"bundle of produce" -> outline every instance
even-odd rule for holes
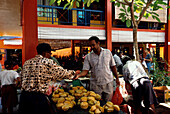
[[[75,96],[76,99],[78,99],[82,97],[83,96],[87,96],[87,90],[82,86],[78,86],[76,87],[72,87],[71,91],[70,89],[69,91],[71,95]]]
[[[90,107],[94,105],[96,105],[100,106],[100,101],[98,101],[94,98],[96,97],[89,96],[87,97],[82,97],[79,99],[77,104],[80,105],[81,108],[84,109],[88,109],[86,108]]]
[[[117,105],[115,105],[111,102],[109,101],[103,106],[106,111],[109,112],[113,112],[114,110],[119,111],[120,111],[120,107]]]
[[[97,114],[104,113],[104,108],[99,105],[101,104],[97,103],[91,107],[89,111],[90,114]]]
[[[71,108],[73,108],[76,104],[75,100],[74,102],[75,98],[75,97],[71,95],[70,96],[68,92],[64,92],[64,90],[63,89],[59,89],[55,91],[54,91],[52,95],[52,99],[55,104],[56,102],[56,105],[57,109],[66,111]]]

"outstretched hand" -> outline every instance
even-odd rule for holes
[[[117,86],[120,86],[120,82],[119,79],[116,79],[116,82]]]

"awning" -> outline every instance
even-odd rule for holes
[[[22,45],[22,40],[4,40],[4,45]]]
[[[10,40],[9,39],[19,38],[23,38],[19,36],[0,36],[0,40],[6,40],[4,39],[8,40],[6,39]]]
[[[0,40],[5,40],[3,41],[4,45],[22,45],[22,39],[21,38],[23,37],[17,36],[2,36],[1,35]],[[17,38],[18,38],[18,39],[17,40]]]

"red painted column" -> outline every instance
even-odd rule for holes
[[[111,0],[105,0],[105,29],[106,37],[107,43],[106,41],[107,50],[108,48],[111,52],[112,50],[112,2],[109,1]]]
[[[36,47],[38,43],[38,38],[37,21],[37,0],[23,0],[23,18],[22,22],[23,28],[22,27],[23,33],[22,50],[22,63],[23,65],[25,61],[35,56],[36,54]]]
[[[168,19],[167,20],[167,23],[165,33],[165,59],[168,63],[169,67],[168,66],[168,71],[170,71],[170,20]],[[169,15],[170,15],[170,9],[168,9],[167,13],[167,19]],[[170,0],[169,2],[169,7],[170,5]],[[169,73],[169,75],[170,75],[170,74]]]

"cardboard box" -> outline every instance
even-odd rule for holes
[[[158,102],[162,103],[163,102],[167,103],[165,102],[170,102],[170,86],[161,86],[157,87],[153,87],[154,90],[156,94],[158,101]]]

